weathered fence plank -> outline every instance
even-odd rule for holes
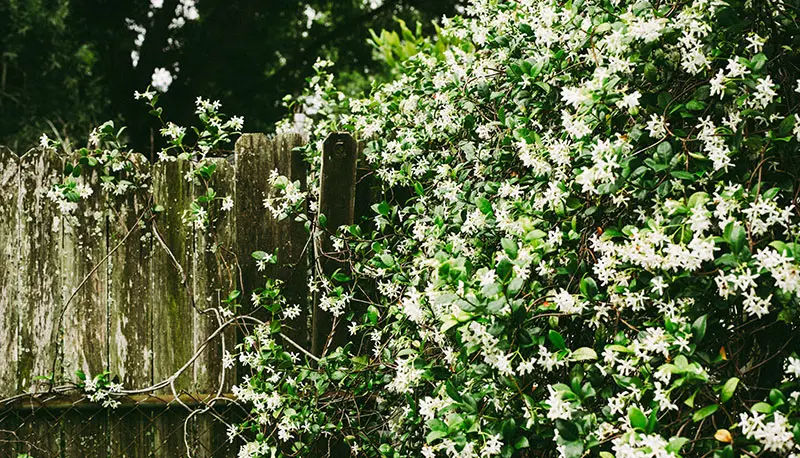
[[[19,375],[17,387],[18,391],[29,391],[34,385],[37,377],[50,377],[60,374],[60,368],[54,366],[59,348],[59,332],[57,324],[62,303],[62,281],[60,273],[61,267],[62,231],[59,209],[47,199],[46,193],[60,178],[62,167],[61,158],[51,151],[33,150],[20,158],[20,235],[22,233],[20,258],[25,263],[21,268],[20,296],[19,307],[20,312],[19,345]]]
[[[189,208],[192,200],[190,183],[183,177],[192,167],[187,161],[159,162],[152,167],[154,205],[163,205],[164,211],[157,216],[153,228],[152,280],[153,320],[153,380],[164,380],[190,360],[193,354],[193,317],[195,313],[187,286],[192,270],[192,256],[193,230],[183,219],[185,210]],[[178,378],[174,384],[176,390],[191,389],[193,373],[189,370]]]
[[[275,191],[266,178],[274,171],[305,187],[306,177],[306,166],[301,156],[293,149],[303,143],[300,135],[283,135],[270,139],[261,134],[245,134],[236,142],[236,210],[238,255],[242,270],[244,296],[246,301],[255,287],[261,286],[265,275],[282,280],[288,305],[299,304],[301,312],[299,316],[287,322],[284,332],[297,343],[306,346],[309,339],[307,328],[308,314],[307,297],[308,293],[306,277],[308,253],[306,247],[309,238],[301,224],[290,218],[279,221],[264,207],[263,200],[274,195]],[[278,265],[269,267],[262,272],[258,271],[255,260],[251,256],[252,251],[260,250],[272,254],[277,249]]]
[[[60,458],[63,451],[61,443],[62,436],[61,431],[62,427],[60,418],[45,410],[39,410],[31,417],[26,418],[27,421],[21,422],[16,432],[16,440],[19,440],[15,445],[16,453],[27,454],[35,458]],[[16,458],[17,454],[13,454],[9,457]]]
[[[74,218],[63,218],[63,242],[61,271],[64,283],[62,299],[63,354],[62,358],[65,375],[73,378],[77,370],[83,371],[88,378],[107,370],[108,356],[107,299],[106,233],[105,202],[104,193],[98,191],[78,202],[78,207],[73,213]],[[84,170],[84,175],[78,178],[79,183],[85,183],[93,189],[99,189],[97,175],[90,170]]]
[[[65,413],[62,419],[63,429],[63,458],[82,458],[107,456],[110,438],[108,432],[108,418],[109,412],[105,410],[87,411],[76,409]]]
[[[110,442],[110,451],[109,458],[117,457],[134,458],[148,458],[154,447],[153,439],[154,431],[152,424],[152,412],[145,410],[133,410],[112,413],[109,420]]]
[[[320,182],[319,213],[325,216],[326,225],[315,244],[315,256],[323,271],[328,277],[338,269],[348,269],[347,263],[342,262],[342,254],[336,252],[332,237],[340,226],[348,226],[354,223],[357,153],[357,143],[348,133],[332,133],[326,139],[324,144]],[[341,325],[334,329],[334,316],[329,312],[321,309],[316,301],[314,307],[312,330],[312,352],[317,355],[321,355],[326,347],[336,348],[346,343],[346,336]],[[327,343],[330,336],[331,343]]]
[[[17,386],[17,378],[18,360],[17,351],[19,308],[18,304],[20,263],[19,210],[19,162],[16,154],[4,147],[0,147],[0,187],[3,191],[3,197],[0,201],[0,267],[0,327],[0,386],[0,398],[13,394]]]
[[[146,215],[152,206],[152,197],[142,191],[117,197],[109,204],[108,227],[108,248],[111,252],[108,261],[109,280],[108,287],[109,341],[109,371],[120,377],[120,382],[127,388],[143,388],[153,383],[152,364],[152,308],[154,304],[151,300],[151,256],[153,236]],[[147,159],[139,155],[134,158],[142,173],[147,173],[149,169]]]
[[[193,289],[195,303],[201,313],[195,313],[194,328],[194,347],[198,348],[205,343],[207,337],[216,331],[232,315],[225,317],[223,310],[228,307],[224,301],[230,292],[238,288],[239,279],[235,256],[235,243],[236,229],[235,212],[224,203],[226,198],[234,199],[235,187],[234,166],[226,158],[214,158],[209,161],[217,167],[208,186],[202,183],[195,183],[193,193],[195,197],[207,194],[209,187],[216,192],[217,198],[208,204],[209,222],[207,228],[195,230],[193,261]],[[225,381],[221,380],[222,372],[222,343],[224,342],[227,351],[233,351],[235,334],[232,329],[210,342],[194,366],[194,388],[197,393],[213,393],[221,387],[228,391],[234,379],[228,373]]]

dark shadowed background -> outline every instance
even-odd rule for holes
[[[246,132],[270,131],[274,122],[286,114],[282,98],[300,92],[318,55],[332,60],[341,83],[352,95],[369,90],[369,80],[381,77],[382,65],[372,58],[373,48],[368,42],[369,30],[398,29],[397,18],[431,29],[433,20],[456,13],[464,0],[130,0],[0,0],[0,142],[21,153],[36,144],[42,132],[53,138],[68,138],[73,145],[82,145],[92,127],[109,119],[129,127],[129,144],[149,154],[158,125],[141,102],[133,101],[134,90],[143,91],[150,83],[155,68],[167,69],[174,79],[161,99],[167,118],[181,124],[190,124],[197,95],[222,101],[224,113],[244,116]]]

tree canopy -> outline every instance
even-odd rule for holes
[[[111,2],[92,0],[11,0],[0,4],[0,142],[21,152],[31,146],[42,132],[84,142],[91,127],[109,119],[129,125],[132,145],[143,151],[151,151],[153,121],[132,98],[135,90],[144,91],[152,82],[156,68],[172,79],[163,98],[178,121],[187,121],[192,114],[193,100],[199,95],[223,101],[227,111],[245,116],[248,131],[266,131],[287,112],[280,102],[285,95],[299,92],[312,72],[311,66],[318,56],[329,57],[343,74],[349,74],[353,91],[368,90],[367,80],[358,76],[382,71],[380,65],[372,60],[372,48],[367,42],[369,29],[396,28],[395,18],[421,22],[430,28],[430,21],[455,13],[458,0],[430,2],[414,0],[365,1],[361,0],[272,1],[166,0]]]

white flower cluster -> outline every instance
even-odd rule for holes
[[[751,413],[741,413],[739,424],[744,435],[749,438],[754,439],[761,443],[766,451],[777,452],[785,455],[794,450],[799,451],[794,441],[791,426],[785,416],[780,412],[774,412],[772,415],[772,421],[767,421],[767,415],[760,413],[755,412]]]
[[[668,441],[659,435],[653,434],[647,435],[629,431],[619,437],[612,440],[615,457],[620,458],[664,458],[677,457],[678,455],[668,450],[667,451]]]
[[[270,186],[278,191],[278,195],[265,198],[263,202],[264,207],[270,211],[271,215],[275,218],[285,218],[294,211],[296,205],[297,205],[305,200],[307,193],[301,189],[301,185],[299,181],[292,182],[289,178],[279,174],[277,169],[270,172],[269,181]]]
[[[387,385],[387,389],[396,393],[411,393],[413,388],[419,383],[424,372],[424,371],[416,367],[415,366],[415,362],[413,358],[406,358],[408,359],[398,361],[395,375],[391,382]]]
[[[115,382],[101,383],[101,377],[99,376],[92,378],[90,374],[87,374],[84,384],[84,390],[88,395],[89,401],[101,404],[105,408],[115,409],[120,406],[120,402],[113,397],[118,396],[124,387],[120,384]]]

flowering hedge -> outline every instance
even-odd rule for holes
[[[253,419],[230,433],[256,432],[240,456],[306,456],[345,443],[354,455],[376,457],[600,456],[604,457],[735,456],[800,456],[800,363],[796,333],[800,287],[797,200],[800,165],[800,32],[797,0],[755,1],[473,0],[465,18],[447,19],[436,38],[425,40],[410,33],[396,47],[396,79],[362,100],[348,100],[335,90],[322,62],[299,106],[313,107],[314,129],[306,156],[318,168],[322,138],[333,129],[351,130],[364,144],[364,156],[381,189],[372,219],[350,227],[323,228],[317,215],[304,215],[319,231],[333,230],[350,270],[314,280],[323,306],[335,313],[351,335],[347,347],[329,350],[319,362],[295,358],[277,335],[282,311],[272,305],[275,321],[247,340],[238,357],[254,371],[236,390],[241,398],[255,402]],[[288,215],[304,207],[298,189],[281,176],[271,178],[292,196],[270,202],[271,211]],[[281,304],[274,290],[264,291],[261,303]]]

